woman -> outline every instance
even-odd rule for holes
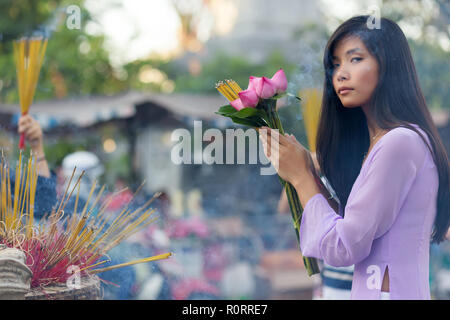
[[[315,172],[311,170],[311,157],[308,151],[291,136],[279,136],[279,145],[273,146],[277,153],[269,154],[271,139],[262,137],[266,154],[276,166],[279,175],[295,187],[304,210],[300,230],[301,251],[305,256],[323,259],[325,263],[337,267],[355,265],[351,299],[430,299],[429,280],[429,252],[430,240],[437,243],[443,241],[449,226],[449,161],[420,89],[407,40],[398,25],[389,19],[382,18],[380,29],[367,29],[367,16],[357,16],[346,21],[333,33],[326,46],[324,56],[325,78],[321,117],[318,130],[316,152],[320,167],[339,199],[339,207],[336,211],[320,186]]]

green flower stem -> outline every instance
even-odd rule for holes
[[[303,209],[299,200],[298,194],[293,186],[279,177],[280,182],[284,188],[286,193],[294,224],[294,227],[298,243],[300,250],[300,239],[299,235],[300,231],[300,226]],[[284,135],[285,133],[280,120],[277,112],[275,109],[276,100],[271,100],[273,101],[268,101],[267,108],[270,124],[271,129],[278,129],[280,134]],[[303,262],[309,276],[316,274],[321,272],[318,265],[317,259],[303,256]]]

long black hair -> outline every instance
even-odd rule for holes
[[[431,241],[438,243],[444,240],[450,222],[449,205],[449,160],[420,88],[413,60],[407,40],[399,26],[389,19],[381,18],[379,29],[368,29],[367,22],[370,16],[357,16],[346,21],[336,29],[326,45],[323,61],[325,72],[324,90],[317,136],[316,149],[317,158],[322,171],[336,193],[342,207],[344,208],[353,185],[361,169],[364,156],[370,145],[369,133],[365,115],[361,107],[347,108],[343,106],[334,89],[332,80],[334,67],[332,58],[334,50],[339,41],[350,36],[356,36],[365,44],[371,55],[376,58],[379,68],[379,80],[370,101],[371,111],[375,122],[380,128],[389,130],[398,127],[405,127],[415,131],[421,136],[432,153],[439,174],[439,187],[437,199],[437,212]],[[431,147],[420,132],[410,124],[417,124],[428,135]]]

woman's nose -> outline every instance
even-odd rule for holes
[[[338,81],[342,81],[350,79],[349,78],[349,73],[342,69],[340,69],[339,71],[338,69],[337,75],[336,73],[337,79]]]
[[[337,81],[349,80],[349,73],[345,66],[339,66],[336,71],[335,69],[335,74]]]

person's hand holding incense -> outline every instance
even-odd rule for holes
[[[42,130],[38,122],[29,115],[22,115],[19,120],[18,127],[18,133],[20,134],[24,133],[27,141],[29,142],[33,152],[37,157],[44,155],[43,146],[43,135]]]
[[[50,177],[50,172],[46,161],[44,147],[43,138],[43,134],[42,129],[40,125],[34,118],[27,114],[20,117],[18,124],[18,133],[20,134],[25,133],[25,138],[28,142],[31,148],[33,154],[36,158],[38,169],[39,175],[46,177]]]

